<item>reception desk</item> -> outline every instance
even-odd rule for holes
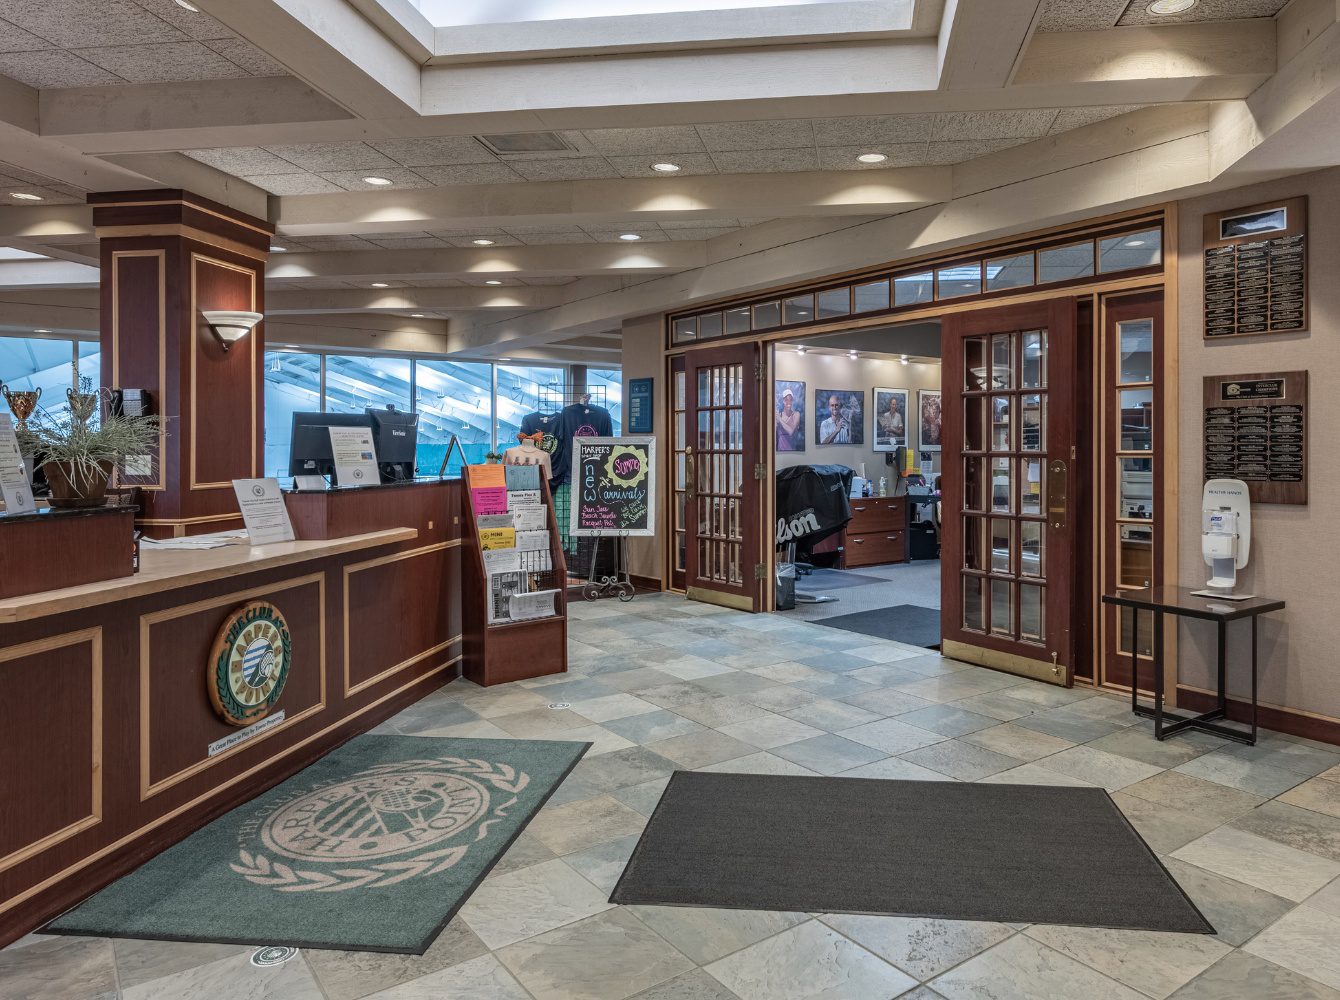
[[[143,547],[138,574],[0,600],[0,893],[0,944],[12,941],[220,814],[256,795],[458,675],[461,653],[459,481],[354,490],[334,502],[358,504],[357,532],[261,546],[237,545],[191,552]],[[227,723],[212,707],[205,683],[219,629],[236,610],[252,601],[270,602],[283,614],[291,637],[291,664],[285,685],[266,722],[251,732]]]

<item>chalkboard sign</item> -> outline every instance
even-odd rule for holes
[[[571,485],[572,489],[570,535],[575,536],[653,536],[655,532],[655,462],[654,439],[649,437],[604,438],[600,437],[573,438]]]

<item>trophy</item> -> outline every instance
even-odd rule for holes
[[[26,422],[36,409],[42,393],[40,388],[33,391],[11,391],[6,384],[0,383],[0,391],[17,421],[16,429],[26,429]]]
[[[103,390],[89,391],[92,387],[92,379],[82,377],[79,381],[79,392],[72,388],[65,391],[72,416],[81,424],[86,424],[93,414],[99,411],[99,405],[103,398]]]

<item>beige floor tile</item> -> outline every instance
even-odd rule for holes
[[[255,949],[242,945],[209,944],[127,939],[116,939],[112,941],[119,984],[122,989],[237,955],[249,954]],[[0,987],[0,996],[5,994]]]
[[[1003,941],[1015,932],[1001,923],[876,916],[827,914],[821,917],[822,921],[919,980],[927,980]]]
[[[883,751],[888,754],[899,755],[944,741],[948,738],[941,734],[903,723],[895,719],[885,719],[838,731],[836,735]]]
[[[629,908],[640,920],[699,965],[706,965],[810,919],[806,913],[670,906],[634,906]]]
[[[1118,791],[1112,794],[1113,800],[1142,837],[1157,854],[1169,854],[1222,825],[1218,820],[1197,815],[1162,805]]]
[[[1097,787],[1077,777],[1042,767],[1036,761],[989,775],[978,780],[989,783],[1043,785],[1072,787]]]
[[[1307,781],[1287,791],[1278,797],[1279,801],[1334,817],[1340,818],[1340,781],[1319,777]]]
[[[485,880],[460,910],[460,916],[490,949],[496,949],[611,908],[605,894],[560,860],[554,860]]]
[[[757,751],[757,747],[715,730],[704,731],[676,737],[651,744],[650,749],[687,769],[692,769],[749,755]]]
[[[1024,932],[1029,936],[1101,973],[1158,1000],[1163,1000],[1212,965],[1232,949],[1211,936],[1098,928],[1035,925]]]
[[[20,948],[9,948],[0,953],[0,997],[22,997],[26,1000],[108,1000],[115,997],[117,986],[115,961],[111,942],[102,938],[53,937],[45,941]]]
[[[719,727],[720,732],[764,750],[820,735],[824,732],[819,729],[780,715],[771,714],[752,719]]]
[[[282,964],[262,968],[250,964],[248,953],[220,960],[124,989],[121,994],[122,1000],[193,1000],[198,997],[213,1000],[323,1000],[322,992],[302,953]]]
[[[564,862],[607,895],[612,891],[622,874],[628,860],[640,839],[641,834],[633,834],[564,856]]]
[[[902,759],[939,772],[960,781],[974,781],[987,776],[1012,769],[1021,764],[1020,760],[958,740],[946,740],[902,755]]]
[[[1164,772],[1126,787],[1123,792],[1162,805],[1226,823],[1248,812],[1264,801],[1263,797],[1198,778],[1174,770]]]
[[[1202,869],[1173,857],[1162,857],[1162,861],[1168,871],[1215,929],[1217,939],[1233,946],[1240,946],[1293,908],[1293,902],[1266,891]]]
[[[964,741],[1022,761],[1032,761],[1055,754],[1074,746],[1070,741],[1010,724],[1004,724],[970,733],[959,738]]]
[[[459,917],[452,920],[422,956],[350,951],[336,951],[303,949],[302,953],[317,979],[328,1000],[358,1000],[371,994],[480,957],[487,952],[487,948]]]
[[[738,695],[713,697],[708,700],[686,704],[672,710],[684,717],[710,728],[714,728],[759,717],[768,714],[766,710]]]
[[[1300,901],[1340,875],[1340,864],[1231,827],[1222,827],[1174,852],[1172,856],[1202,868],[1295,901]]]
[[[489,721],[513,737],[537,739],[547,739],[569,731],[590,725],[591,721],[568,709],[551,710],[546,707],[512,714],[498,716]]]
[[[454,1000],[458,997],[464,1000],[531,1000],[530,996],[496,957],[489,954],[393,987],[372,995],[368,1000]]]
[[[1270,801],[1233,821],[1232,826],[1333,861],[1340,861],[1340,818],[1328,815],[1278,801]]]
[[[1144,995],[1024,935],[1016,935],[931,981],[929,985],[949,1000],[1098,1000],[1147,1000]]]
[[[739,1000],[734,994],[704,971],[700,969],[683,974],[636,995],[630,1000]]]
[[[1172,1000],[1340,1000],[1340,992],[1246,952],[1233,951],[1174,995]]]
[[[1112,792],[1160,773],[1163,769],[1155,766],[1087,746],[1077,746],[1039,760],[1039,766],[1076,777]]]
[[[527,834],[558,855],[564,855],[628,835],[641,832],[646,822],[646,817],[607,794],[542,809],[532,820],[526,829]]]
[[[1340,917],[1308,906],[1300,906],[1268,928],[1244,946],[1245,951],[1322,983],[1340,991]]]
[[[657,711],[659,707],[626,692],[589,699],[572,702],[572,710],[595,723],[601,723]]]
[[[770,752],[762,751],[745,756],[731,759],[695,769],[706,772],[805,776],[814,776],[815,772],[791,761],[781,758]]]

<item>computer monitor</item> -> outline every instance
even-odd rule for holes
[[[329,476],[334,474],[333,457],[328,427],[372,427],[372,418],[366,413],[358,414],[311,412],[293,412],[289,472],[290,476],[309,475]]]
[[[413,480],[416,468],[417,414],[401,411],[391,407],[380,409],[369,407],[366,412],[372,423],[374,444],[382,483]]]

